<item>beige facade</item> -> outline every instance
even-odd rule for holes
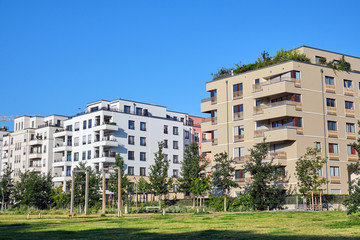
[[[343,54],[335,53],[308,47],[301,47],[297,50],[310,58],[311,63],[290,61],[221,79],[206,83],[206,89],[210,94],[210,98],[202,100],[201,109],[202,113],[210,113],[211,117],[209,121],[202,123],[202,131],[210,133],[211,139],[203,140],[202,147],[203,152],[211,152],[212,157],[217,153],[225,151],[236,160],[236,181],[243,187],[249,179],[248,174],[243,174],[241,170],[250,153],[249,149],[266,138],[270,145],[268,159],[280,164],[285,169],[285,176],[281,182],[288,190],[297,191],[297,181],[295,173],[295,164],[299,157],[305,154],[307,147],[317,147],[321,149],[321,156],[329,158],[327,164],[322,170],[320,174],[328,179],[329,183],[323,186],[324,192],[336,194],[348,194],[347,183],[348,179],[347,168],[348,164],[357,160],[357,155],[349,145],[355,141],[358,130],[357,121],[360,117],[360,82],[360,58],[345,56],[345,60],[351,64],[352,71],[335,71],[331,68],[317,64],[318,57],[325,57],[328,61],[339,60]],[[232,195],[241,192],[241,187],[232,190]]]

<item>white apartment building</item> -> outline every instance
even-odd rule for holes
[[[63,121],[69,117],[55,115],[51,115],[47,117],[33,116],[23,116],[19,117],[14,120],[14,131],[3,136],[3,143],[1,168],[4,170],[9,166],[13,171],[13,177],[15,181],[18,180],[19,172],[25,172],[26,170],[33,171],[40,173],[51,173],[53,160],[53,152],[54,140],[53,135],[57,129],[62,129]]]
[[[5,126],[4,127],[0,127],[0,175],[1,177],[2,167],[2,152],[3,140],[3,136],[7,134],[8,134],[7,129]]]
[[[126,172],[129,176],[149,176],[150,167],[154,162],[154,153],[158,151],[158,142],[164,142],[165,146],[164,151],[165,157],[170,160],[170,164],[168,176],[178,177],[184,152],[185,146],[191,143],[192,137],[192,122],[187,114],[169,111],[165,107],[161,106],[119,99],[119,100],[110,101],[102,100],[90,103],[86,107],[85,112],[64,121],[64,128],[54,134],[55,141],[53,157],[53,180],[56,186],[63,186],[65,191],[65,182],[71,179],[71,171],[77,167],[80,161],[93,168],[97,172],[101,171],[103,167],[108,167],[114,165],[115,161],[115,154],[120,153],[124,161]]]

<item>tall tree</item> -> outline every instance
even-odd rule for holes
[[[193,191],[191,189],[192,182],[199,177],[201,172],[205,169],[207,165],[207,160],[206,162],[205,158],[200,155],[199,154],[199,146],[196,142],[192,142],[185,150],[184,158],[181,164],[182,164],[181,169],[181,176],[178,180],[179,184],[179,190],[184,193],[187,194],[192,193],[193,199],[193,203],[195,203],[195,195]]]
[[[215,154],[214,159],[215,165],[212,166],[213,171],[212,174],[212,184],[215,188],[220,189],[222,193],[224,198],[224,211],[226,211],[226,199],[228,194],[229,194],[231,187],[235,187],[239,186],[235,183],[234,178],[234,173],[235,169],[233,166],[234,162],[235,163],[233,159],[228,159],[228,156],[226,152],[221,153]]]
[[[299,190],[304,196],[308,191],[318,191],[321,185],[326,184],[326,178],[319,176],[318,171],[323,167],[327,160],[325,159],[321,159],[321,157],[316,155],[318,152],[316,148],[307,148],[305,155],[301,156],[296,163],[296,175],[298,180]]]
[[[20,176],[20,180],[16,183],[14,191],[14,196],[16,205],[25,205],[29,207],[34,207],[40,209],[44,209],[48,208],[51,204],[51,197],[53,184],[51,175],[49,173],[45,175],[45,174],[42,175],[35,172],[26,171],[25,173],[20,173],[19,178]]]
[[[172,179],[167,177],[168,173],[169,165],[169,161],[164,158],[163,150],[164,144],[163,142],[159,142],[158,145],[158,152],[155,153],[155,160],[154,165],[150,165],[150,174],[149,176],[151,188],[155,196],[158,196],[159,200],[159,206],[161,209],[161,200],[162,196],[168,193],[172,185]]]
[[[128,175],[126,174],[125,173],[125,169],[124,162],[120,154],[118,152],[115,157],[115,167],[120,167],[121,173],[121,189],[122,199],[123,201],[126,197],[127,190],[129,183]],[[117,200],[118,198],[118,171],[117,171],[110,173],[109,186],[109,190],[113,192],[114,192],[114,199]]]
[[[149,190],[149,183],[142,177],[141,177],[138,182],[138,192],[139,190],[142,194],[142,199],[144,199],[144,194],[147,194]]]
[[[2,207],[1,210],[3,211],[5,206],[3,205],[9,206],[10,201],[10,197],[13,191],[13,181],[11,177],[11,175],[13,171],[8,167],[7,167],[1,177],[0,184],[1,191],[0,194],[0,199],[2,203]]]
[[[199,177],[194,179],[193,180],[191,183],[191,190],[197,198],[197,207],[199,206],[198,201],[200,197],[200,206],[201,204],[201,197],[204,193],[210,189],[210,185],[211,183],[209,177],[201,178],[203,177]]]
[[[251,154],[250,161],[245,164],[244,168],[245,172],[251,173],[251,184],[246,186],[245,191],[250,195],[251,199],[254,209],[260,210],[264,210],[268,208],[272,209],[281,207],[283,203],[284,199],[283,191],[283,187],[273,184],[280,179],[279,178],[285,174],[280,166],[281,165],[274,165],[272,160],[269,162],[265,162],[263,161],[267,156],[269,144],[264,141],[259,144],[256,144],[251,150],[250,148]]]

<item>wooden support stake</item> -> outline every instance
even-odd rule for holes
[[[73,209],[74,207],[74,192],[75,182],[74,184],[75,180],[74,171],[72,171],[72,176],[71,191],[71,203],[70,214],[72,218],[74,215]]]
[[[89,189],[89,171],[86,171],[86,181],[85,196],[85,215],[89,214],[88,213],[88,205]]]

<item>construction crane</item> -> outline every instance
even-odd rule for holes
[[[0,121],[11,121],[18,117],[19,116],[8,116],[10,117],[6,116],[0,116]]]

